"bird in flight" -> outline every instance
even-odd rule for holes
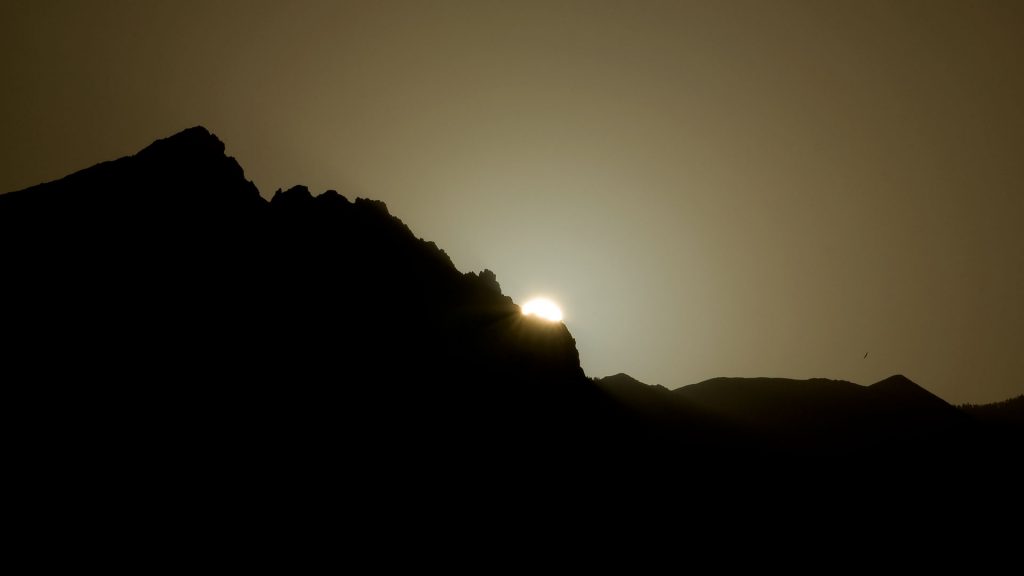
[[[866,359],[868,355],[868,352],[866,352],[863,357],[863,359]]]

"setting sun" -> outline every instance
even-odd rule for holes
[[[534,298],[526,302],[522,307],[522,311],[523,315],[533,315],[552,322],[560,322],[563,318],[563,314],[561,309],[556,303],[549,299],[545,298]]]

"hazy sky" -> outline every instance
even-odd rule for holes
[[[866,384],[902,372],[951,402],[987,402],[1024,392],[1024,2],[859,0],[651,2],[468,1],[350,2],[0,0],[0,192],[26,187],[138,149],[158,138],[201,123],[219,135],[265,196],[294,184],[382,200],[419,235],[439,243],[463,271],[491,268],[517,303],[539,292],[561,301],[588,375],[628,374],[670,388],[716,376],[832,377]]]

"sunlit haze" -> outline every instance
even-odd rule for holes
[[[1024,392],[1024,145],[1024,1],[797,0],[617,1],[180,1],[168,2],[49,0],[6,2],[0,22],[0,192],[23,188],[137,151],[154,140],[201,123],[217,135],[266,197],[295,184],[381,200],[419,236],[438,244],[462,272],[494,270],[503,292],[522,305],[533,294],[554,293],[571,309],[571,330],[587,375],[627,374],[672,388],[717,376],[829,377],[868,384],[900,372],[950,402],[992,402]]]

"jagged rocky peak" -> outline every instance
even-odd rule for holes
[[[155,156],[170,155],[178,156],[187,155],[197,157],[219,157],[225,154],[226,146],[219,138],[201,125],[186,129],[174,135],[156,141],[139,152],[135,156],[143,158]]]
[[[244,170],[234,158],[225,154],[225,144],[214,134],[202,126],[195,126],[164,139],[158,140],[141,151],[132,158],[142,165],[136,167],[150,176],[158,174],[179,185],[187,183],[201,188],[208,192],[218,188],[227,193],[245,194],[251,197],[258,196],[258,191],[253,183],[245,178]]]
[[[284,191],[278,189],[274,194],[270,201],[272,206],[296,206],[301,205],[303,206],[311,204],[314,199],[308,188],[303,185],[296,185]]]
[[[136,154],[86,168],[63,178],[18,191],[0,195],[0,202],[9,207],[15,206],[27,216],[90,218],[107,221],[129,213],[144,214],[146,218],[188,217],[208,213],[224,214],[257,208],[265,204],[254,184],[246,179],[244,171],[235,159],[225,155],[225,144],[201,125],[154,142]]]
[[[496,294],[501,295],[502,293],[501,287],[494,272],[489,269],[485,269],[478,274],[476,274],[471,272],[467,275],[477,278],[482,285]]]
[[[344,196],[339,193],[336,190],[330,189],[316,197],[317,201],[323,204],[332,205],[343,205],[347,206],[352,203]]]

